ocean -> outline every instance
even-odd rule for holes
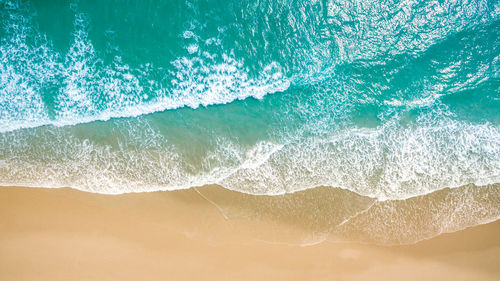
[[[58,0],[16,1],[0,0],[0,186],[70,187],[89,192],[112,194],[184,189],[213,184],[245,194],[275,196],[324,187],[339,189],[383,203],[409,200],[444,190],[454,190],[454,206],[477,209],[476,191],[488,207],[486,211],[463,213],[467,226],[497,220],[500,216],[500,37],[500,2],[479,0],[457,1],[357,1],[345,0],[319,1],[265,0],[261,1],[169,0],[72,1]]]

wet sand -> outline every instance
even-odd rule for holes
[[[221,209],[224,204],[213,204],[213,196],[206,196],[219,192],[216,188],[194,189],[180,191],[114,195],[93,194],[70,189],[48,189],[9,187],[0,187],[0,280],[251,280],[500,280],[500,221],[443,235],[411,245],[399,246],[382,246],[349,242],[334,242],[330,239],[313,245],[305,246],[294,243],[304,237],[304,229],[311,226],[288,220],[285,214],[275,214],[271,216],[255,216],[250,220],[232,216]],[[261,208],[265,214],[265,206],[253,205],[242,208]],[[360,198],[358,204],[370,204]]]

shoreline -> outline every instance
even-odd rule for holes
[[[300,224],[286,217],[279,221],[289,209],[267,217],[255,212],[245,217],[224,205],[224,195],[217,188],[191,189],[187,190],[115,195],[88,193],[67,188],[55,189],[12,187],[0,187],[0,280],[211,280],[367,280],[420,280],[424,278],[431,280],[497,280],[500,276],[500,221],[445,234],[410,245],[384,246],[362,243],[325,241],[308,246],[301,246],[290,242],[305,237],[303,229],[311,226],[306,222]],[[266,210],[267,205],[255,202],[242,208]],[[309,214],[299,214],[293,219],[306,220]],[[224,211],[232,210],[226,219],[218,206]],[[239,205],[230,195],[225,199]],[[218,205],[203,197],[217,200]]]

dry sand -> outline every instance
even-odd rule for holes
[[[293,224],[264,219],[256,223],[239,223],[225,218],[217,208],[193,189],[181,191],[115,195],[92,194],[69,189],[46,189],[11,187],[0,187],[0,280],[179,280],[500,280],[500,222],[475,227],[406,246],[381,246],[342,242],[333,243],[326,241],[312,246],[302,246],[283,243],[272,243],[255,239],[255,233],[288,235],[282,241],[294,240]]]

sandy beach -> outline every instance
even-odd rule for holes
[[[396,246],[380,246],[369,244],[324,241],[308,246],[285,242],[296,240],[302,233],[297,225],[273,219],[242,220],[227,218],[218,207],[195,189],[170,192],[161,192],[115,195],[104,195],[83,192],[67,188],[59,189],[46,189],[15,187],[1,187],[0,195],[0,280],[38,280],[499,280],[500,273],[500,221],[438,236],[412,245]],[[282,242],[271,239],[279,233]]]

